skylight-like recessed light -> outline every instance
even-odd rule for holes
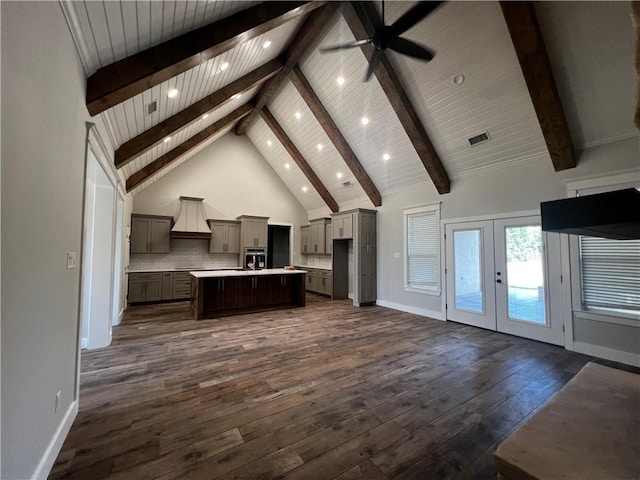
[[[340,179],[344,176],[343,175],[341,172],[338,172],[336,175],[337,178]]]
[[[369,122],[369,121],[368,117],[365,116],[361,118],[361,122],[363,125],[367,125]]]
[[[340,76],[336,79],[337,84],[341,86],[345,83],[345,81],[344,77]]]
[[[239,97],[240,99],[242,95],[240,94],[236,94],[231,97],[235,100],[239,99]]]
[[[382,156],[382,157],[384,161],[388,161],[390,158],[390,154],[388,153],[384,153]]]
[[[295,115],[296,119],[300,120],[302,116],[303,115],[299,112],[295,112],[294,117]]]
[[[263,43],[263,48],[266,49],[270,47],[272,43],[270,40],[268,40]]]
[[[272,142],[271,140],[267,140],[267,142],[266,142],[268,146],[272,146]]]
[[[203,120],[208,118],[209,114],[207,113],[205,113],[202,117]]]
[[[166,143],[170,141],[172,139],[170,138],[172,137],[168,136],[164,138],[163,142]]]
[[[305,186],[303,186],[302,189],[303,192],[307,192],[308,190],[309,189]]]
[[[290,165],[291,164],[287,163],[285,164],[284,165],[284,166],[286,169],[290,169]]]
[[[225,62],[220,66],[220,70],[222,71],[226,70],[229,66],[229,62]]]
[[[167,94],[169,98],[173,98],[177,96],[178,94],[178,90],[174,88],[173,88],[169,90]]]
[[[323,145],[319,143],[320,144],[316,144],[318,145],[316,146],[319,151],[321,151],[323,149]]]

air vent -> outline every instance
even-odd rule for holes
[[[156,112],[157,110],[157,104],[158,100],[156,99],[151,102],[145,105],[145,113],[147,116],[152,114]]]
[[[348,180],[344,182],[343,181],[342,186],[345,188],[349,188],[353,186],[352,182]]]
[[[484,132],[480,134],[475,136],[468,139],[469,145],[473,146],[489,141],[490,139],[488,132]]]

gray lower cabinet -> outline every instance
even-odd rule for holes
[[[188,299],[190,297],[191,281],[191,275],[187,272],[173,272],[173,283],[172,300],[184,299]]]
[[[360,244],[353,247],[358,250],[355,256],[355,262],[354,269],[356,273],[354,276],[354,305],[375,303],[377,299],[377,286],[376,249],[376,245],[368,244]]]
[[[317,293],[330,296],[332,295],[332,273],[330,270],[310,268],[299,266],[296,268],[307,271],[305,287],[306,291]]]
[[[162,277],[162,300],[173,300],[173,284],[174,272],[163,272]]]
[[[133,303],[157,301],[162,300],[163,284],[163,274],[160,272],[156,273],[129,273],[128,303]]]

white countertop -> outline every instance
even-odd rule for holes
[[[131,269],[126,272],[127,274],[132,273],[151,273],[174,272],[183,272],[188,273],[194,271],[219,271],[240,270],[243,268],[239,267],[229,267],[217,269],[207,268],[169,268],[155,268],[135,269]]]
[[[207,271],[190,271],[189,273],[196,278],[217,278],[222,277],[245,276],[271,275],[286,274],[301,274],[307,272],[303,270],[286,270],[282,268],[276,269],[248,270],[229,270]]]
[[[330,271],[332,270],[331,267],[327,267],[308,265],[295,265],[302,268],[314,269],[319,270],[325,270]]]

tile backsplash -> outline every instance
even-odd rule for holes
[[[209,240],[203,239],[170,239],[170,253],[164,254],[130,254],[129,271],[152,269],[197,268],[208,269],[231,268],[238,267],[239,256],[234,254],[209,254]]]
[[[316,267],[320,268],[331,269],[332,265],[331,256],[304,255],[302,257],[304,265],[311,267]]]

